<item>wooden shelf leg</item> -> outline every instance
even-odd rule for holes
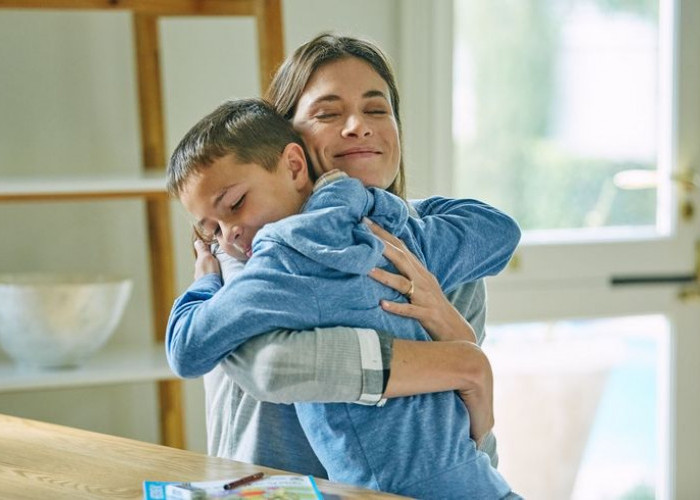
[[[160,430],[161,438],[161,443],[171,447],[185,449],[185,442],[183,425],[184,425],[183,413],[184,413],[182,398],[182,383],[178,380],[159,381],[160,416],[161,424]]]
[[[282,16],[280,0],[258,0],[255,4],[255,10],[257,26],[260,78],[260,83],[263,94],[266,91],[277,68],[284,58],[284,44],[282,22]]]
[[[145,170],[162,170],[166,164],[165,155],[164,125],[159,58],[157,16],[134,13],[134,24],[140,111],[143,166]],[[169,199],[165,197],[159,199],[152,199],[147,202],[148,231],[150,254],[151,284],[154,326],[154,333],[156,340],[163,341],[169,312],[175,297],[173,249]],[[169,446],[182,448],[186,446],[184,434],[184,420],[182,402],[182,384],[176,380],[159,382],[161,443]]]

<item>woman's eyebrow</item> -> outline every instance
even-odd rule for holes
[[[383,98],[388,101],[389,101],[387,95],[383,92],[379,90],[369,90],[363,94],[363,98],[368,98],[379,97]]]
[[[339,95],[335,94],[328,94],[320,96],[311,102],[310,107],[316,106],[322,103],[331,102],[335,102],[343,100]],[[373,89],[369,90],[362,94],[362,98],[367,99],[376,97],[380,97],[388,101],[390,100],[387,95],[383,92],[379,90]]]
[[[309,107],[313,107],[317,106],[322,103],[339,101],[341,100],[340,96],[339,96],[335,94],[328,94],[320,96],[312,101]]]

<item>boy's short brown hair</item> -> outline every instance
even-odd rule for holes
[[[191,175],[210,165],[218,159],[232,154],[241,163],[254,163],[270,171],[274,171],[285,147],[291,143],[297,143],[303,148],[308,160],[302,139],[289,122],[276,112],[272,106],[260,99],[239,99],[225,102],[203,118],[189,130],[172,153],[167,169],[166,177],[168,192],[177,198]]]

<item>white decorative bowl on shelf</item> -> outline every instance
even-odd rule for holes
[[[114,332],[122,316],[132,289],[132,281],[128,279],[100,275],[20,274],[0,275],[0,345],[18,365],[36,368],[57,368],[78,366],[84,362],[107,341]]]

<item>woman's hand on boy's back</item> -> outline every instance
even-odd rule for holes
[[[370,277],[406,296],[408,302],[394,302],[386,300],[381,302],[381,308],[390,313],[418,320],[434,340],[442,341],[449,340],[464,340],[476,342],[476,336],[472,327],[454,307],[444,295],[437,280],[415,255],[408,249],[402,240],[374,223],[368,223],[370,230],[385,243],[384,255],[402,274],[396,274],[377,268],[370,272]]]
[[[194,278],[196,280],[207,274],[213,274],[211,273],[221,274],[220,266],[218,261],[212,253],[209,246],[200,239],[196,239],[194,242],[194,247],[196,256]]]

